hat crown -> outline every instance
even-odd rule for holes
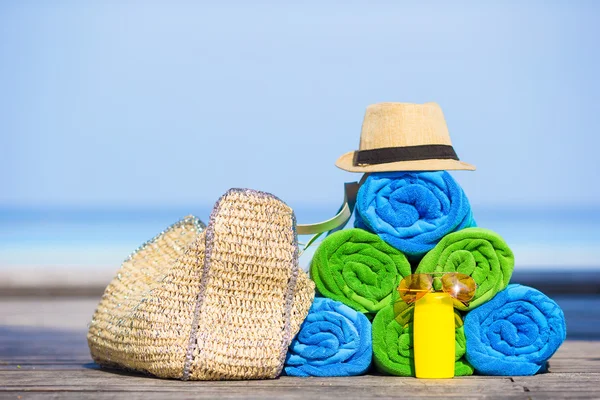
[[[436,144],[451,145],[450,137],[441,107],[437,103],[431,102],[423,104],[403,103],[387,103],[374,104],[367,107],[362,126],[359,149],[366,150],[394,147],[403,147]]]

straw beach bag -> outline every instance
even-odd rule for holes
[[[308,312],[314,296],[314,284],[298,266],[298,251],[295,216],[291,208],[271,194],[245,189],[230,189],[215,205],[207,228],[195,217],[188,217],[172,226],[144,245],[125,261],[117,275],[108,286],[93,317],[88,334],[88,343],[94,361],[103,366],[129,369],[149,373],[158,377],[197,380],[246,379],[276,378],[281,372],[288,347]]]

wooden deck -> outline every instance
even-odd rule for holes
[[[468,377],[449,380],[423,380],[373,375],[348,378],[301,378],[283,377],[275,380],[222,382],[185,382],[158,379],[115,371],[100,370],[90,359],[85,338],[86,326],[96,304],[97,299],[23,299],[0,298],[0,399],[74,398],[106,399],[121,398],[131,399],[228,398],[334,398],[338,399],[397,398],[405,399],[438,397],[445,398],[521,398],[600,398],[600,339],[598,298],[581,304],[595,303],[582,316],[578,314],[579,307],[563,307],[566,313],[570,337],[582,339],[568,340],[551,360],[551,373],[530,377]]]

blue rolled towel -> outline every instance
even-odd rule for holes
[[[464,321],[464,328],[466,339],[466,358],[479,374],[508,376],[533,375],[539,372],[546,372],[547,362],[566,338],[566,326],[563,312],[555,302],[536,289],[517,284],[511,284],[488,302],[468,313]]]
[[[459,185],[446,170],[434,172],[391,172],[370,174],[360,188],[357,195],[355,227],[365,229],[377,234],[386,242],[404,253],[411,260],[417,260],[430,250],[447,234],[464,228],[476,226],[468,199]]]
[[[299,332],[290,345],[284,368],[286,375],[303,377],[314,376],[326,377],[359,375],[366,372],[371,364],[372,354],[372,343],[371,324],[365,315],[354,310],[340,302],[325,298],[317,297],[314,302]]]

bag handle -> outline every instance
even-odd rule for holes
[[[352,215],[355,207],[358,190],[365,180],[368,174],[365,174],[359,182],[348,182],[344,184],[344,198],[343,202],[335,216],[325,221],[309,224],[298,224],[296,227],[298,235],[313,235],[304,247],[303,252],[318,239],[323,233],[327,232],[327,235],[342,229],[345,227]]]

